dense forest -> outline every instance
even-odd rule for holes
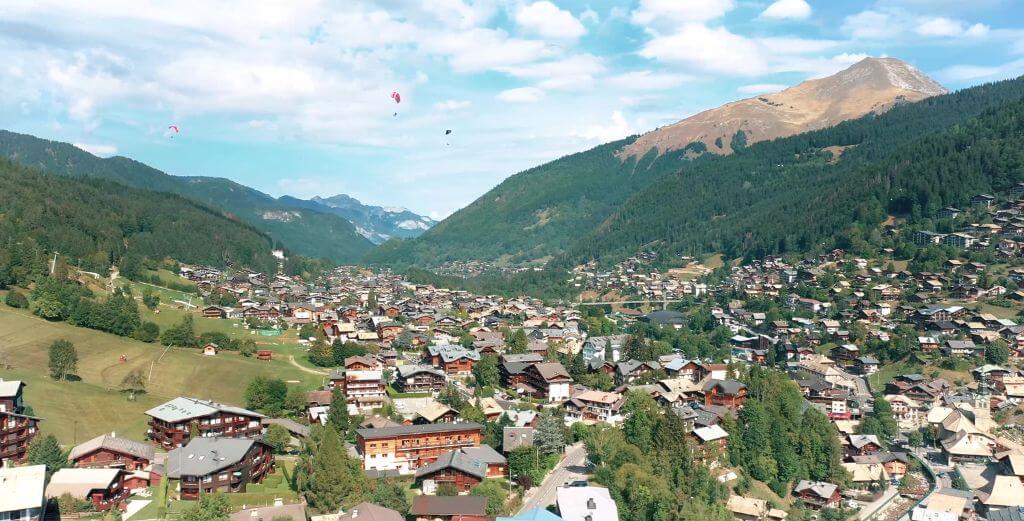
[[[613,154],[631,139],[603,145],[512,176],[487,194],[415,240],[388,242],[369,255],[368,260],[402,266],[410,264],[422,266],[462,259],[487,259],[516,262],[552,258],[551,267],[564,268],[589,260],[613,262],[647,249],[657,251],[665,261],[678,254],[698,255],[716,252],[735,258],[843,247],[893,213],[915,218],[930,215],[946,204],[962,204],[977,193],[1002,189],[1024,177],[1014,125],[1019,122],[1016,108],[1024,94],[1024,79],[983,85],[897,107],[885,113],[845,122],[834,127],[743,147],[730,156],[698,155],[699,149],[658,157],[652,153],[638,161],[620,162]],[[745,136],[736,135],[734,141],[740,146]],[[483,282],[463,282],[466,288]]]
[[[512,176],[493,189],[415,239],[389,241],[368,255],[367,261],[397,265],[434,265],[453,260],[481,259],[520,262],[543,260],[561,252],[579,238],[579,234],[594,228],[604,220],[630,195],[691,162],[682,160],[683,156],[696,155],[704,151],[704,144],[698,143],[686,149],[659,156],[653,151],[643,158],[620,161],[614,153],[634,140],[635,136],[561,158]]]
[[[130,188],[108,181],[96,179],[73,179],[51,175],[0,158],[0,245],[9,253],[28,249],[34,258],[40,251],[57,252],[71,264],[102,273],[129,255],[157,259],[172,257],[182,262],[218,265],[236,264],[266,271],[275,270],[276,262],[271,255],[271,238],[250,226],[227,217],[217,211],[174,195]]]
[[[122,157],[100,158],[67,144],[0,130],[0,157],[6,157],[20,164],[36,167],[53,174],[81,178],[99,178],[138,188],[177,194],[199,202],[229,211],[242,220],[268,233],[279,247],[283,246],[295,253],[310,257],[323,257],[338,262],[355,262],[373,248],[373,244],[357,232],[352,224],[340,216],[288,204],[256,190],[223,178],[209,177],[185,177],[173,176],[134,160]]]
[[[648,247],[666,255],[720,252],[732,258],[845,247],[856,228],[873,228],[890,214],[908,214],[912,218],[929,215],[947,204],[965,204],[970,197],[983,192],[1003,190],[1024,178],[1020,128],[1024,78],[976,87],[895,108],[884,114],[841,123],[835,127],[754,145],[729,156],[705,161],[659,182],[630,199],[614,215],[554,263],[565,267],[587,259],[616,260]],[[838,158],[825,148],[834,146],[846,147]]]

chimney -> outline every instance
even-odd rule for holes
[[[351,517],[352,519],[356,519],[357,518],[359,513],[358,509],[353,509],[351,512]]]
[[[593,498],[589,498],[586,505],[588,510],[592,510],[596,509],[596,504]]]
[[[282,498],[275,498],[274,501],[274,506],[276,507],[280,507],[284,505],[283,500]]]

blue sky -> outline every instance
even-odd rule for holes
[[[1015,0],[879,0],[872,2],[826,0],[447,0],[133,1],[0,0],[0,127],[73,143],[104,157],[120,153],[175,174],[224,176],[272,194],[306,197],[346,193],[370,203],[404,207],[439,218],[468,203],[509,175],[568,153],[667,124],[710,107],[836,72],[868,55],[901,57],[951,89],[1024,74],[1024,4]],[[170,123],[182,130],[173,140],[167,134]],[[389,95],[398,90],[403,102],[396,106]]]

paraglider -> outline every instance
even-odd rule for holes
[[[401,96],[399,92],[395,91],[394,90],[391,94],[391,98],[393,99],[396,104],[396,105],[401,103]],[[393,117],[397,117],[397,111],[393,113]]]
[[[445,136],[451,135],[453,131],[450,129],[446,129],[445,132]],[[446,139],[446,146],[450,146],[450,142]]]
[[[453,132],[452,131],[451,129],[447,129],[445,132],[445,135],[449,135]]]
[[[170,134],[169,138],[173,139],[175,135],[179,133],[180,131],[179,127],[176,125],[169,125],[168,128],[168,133]]]

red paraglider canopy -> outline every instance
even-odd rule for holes
[[[401,103],[401,95],[397,91],[393,91],[391,94],[391,98],[397,103]]]

